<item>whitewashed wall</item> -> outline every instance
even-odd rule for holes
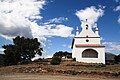
[[[82,25],[82,30],[79,34],[78,29],[77,27],[77,33],[75,34],[77,34],[74,39],[74,41],[72,53],[72,57],[77,59],[76,60],[76,61],[90,63],[101,63],[105,64],[105,48],[103,46],[99,46],[95,47],[94,46],[90,47],[89,46],[83,47],[77,47],[74,45],[79,44],[101,44],[100,39],[98,28],[97,27],[95,33],[92,29],[92,28],[89,23],[88,24],[86,20],[86,23]],[[82,58],[82,52],[87,49],[92,49],[98,52],[98,58]],[[90,42],[86,42],[87,38],[89,41]],[[86,25],[88,25],[88,29],[87,26]]]
[[[100,38],[80,38],[75,38],[74,44],[100,44]],[[90,41],[88,42],[86,42],[87,39]]]
[[[105,64],[105,51],[104,47],[78,47],[74,48],[74,49],[72,53],[75,53],[71,56],[74,58],[76,58],[76,61],[80,62],[93,63],[101,63]],[[98,58],[82,58],[82,52],[87,49],[92,49],[98,52]]]

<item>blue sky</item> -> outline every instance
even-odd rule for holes
[[[76,25],[77,26],[79,26],[79,31],[81,31],[81,22],[83,18],[80,17],[85,17],[87,16],[82,13],[82,10],[86,12],[87,15],[92,15],[90,18],[90,21],[92,17],[93,19],[93,27],[96,23],[98,27],[100,32],[100,36],[102,37],[101,41],[106,47],[106,52],[111,52],[115,54],[120,54],[120,36],[119,38],[120,32],[120,1],[118,0],[25,0],[27,1],[21,0],[0,0],[0,52],[4,51],[1,47],[5,44],[12,44],[12,38],[19,35],[22,36],[33,38],[37,37],[42,44],[44,51],[45,51],[43,57],[48,57],[55,53],[57,51],[66,51],[71,52],[70,45],[71,47],[72,40],[75,34]],[[92,10],[94,10],[96,15],[89,13],[87,9]],[[78,12],[84,16],[77,16],[76,13]]]

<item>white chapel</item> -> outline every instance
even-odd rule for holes
[[[76,61],[80,62],[91,63],[101,63],[105,64],[105,46],[101,44],[100,40],[101,40],[100,36],[99,35],[99,31],[97,26],[94,32],[92,29],[92,26],[89,24],[87,20],[85,21],[84,22],[81,27],[82,27],[82,30],[79,34],[79,30],[77,26],[76,31],[76,35],[73,40],[72,43],[72,58],[76,58]]]

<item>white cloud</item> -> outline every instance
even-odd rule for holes
[[[71,34],[71,33],[73,29],[73,28],[60,24],[61,25],[56,25],[56,28],[55,29],[51,29],[51,35],[55,36],[54,35],[56,36],[67,37],[73,37],[75,35]],[[55,34],[52,34],[53,33]]]
[[[100,40],[104,41],[105,40],[102,36],[100,39]]]
[[[113,0],[118,3],[120,1],[118,0]]]
[[[31,23],[34,23],[30,20],[37,19],[41,19],[42,17],[43,16],[39,16],[41,8],[42,9],[43,9],[43,5],[45,5],[45,1],[43,0],[38,0],[40,1],[34,0],[25,0],[27,1],[21,0],[2,0],[2,2],[0,2],[0,32],[1,36],[8,38],[11,38],[19,35],[22,36],[28,37],[32,38],[33,36],[31,27]]]
[[[118,6],[113,10],[117,11],[120,11],[120,5]]]
[[[112,45],[114,43],[110,42],[104,42],[101,44],[106,45]]]
[[[120,23],[120,15],[118,18],[118,23]]]
[[[59,18],[55,18],[48,20],[49,21],[44,23],[45,25],[53,23],[61,23],[65,21],[68,21],[68,18],[60,17]]]
[[[32,23],[31,26],[32,24],[31,29],[33,29],[32,32],[33,35],[34,33],[34,37],[40,38],[38,37],[43,36],[48,37],[53,36],[67,37],[73,37],[74,35],[70,33],[73,31],[73,28],[68,26],[66,26],[62,24],[56,24],[58,25],[54,24],[49,24],[41,26],[40,26],[36,23]]]
[[[111,52],[115,52],[119,53],[120,51],[120,42],[106,42],[102,43],[107,47],[105,47],[106,49],[106,51]]]
[[[62,24],[58,24],[56,25],[55,23],[60,23],[62,21],[67,21],[67,18],[63,18],[63,17],[51,19],[50,22],[54,23],[55,24],[52,24],[48,23],[50,24],[38,25],[36,22],[36,20],[39,20],[43,18],[40,14],[41,14],[41,10],[42,10],[44,5],[46,5],[46,4],[45,0],[1,0],[0,5],[0,36],[1,36],[5,38],[10,39],[19,35],[19,36],[23,36],[31,38],[38,38],[43,44],[46,40],[46,37],[52,36],[69,37],[74,36],[71,33],[73,29],[73,28],[70,27]]]
[[[116,11],[120,11],[120,5],[118,6],[113,10]],[[120,23],[120,14],[118,17],[118,23]]]
[[[33,61],[37,60],[43,57],[39,56],[41,55],[36,54],[34,58],[30,59]]]
[[[45,58],[52,58],[54,56],[52,55],[46,55]]]
[[[3,54],[4,49],[2,48],[0,48],[0,54]]]
[[[54,18],[49,20],[50,23],[60,23],[64,21],[68,21],[68,18],[60,17],[58,18]]]
[[[106,8],[106,6],[98,5],[99,8],[104,9]]]
[[[95,26],[97,21],[98,21],[98,18],[103,16],[104,14],[104,10],[100,9],[102,8],[96,9],[96,7],[92,6],[90,7],[85,8],[87,9],[81,10],[80,10],[75,13],[76,15],[80,20],[82,24],[80,25],[82,26],[86,20],[87,18],[88,23],[92,26],[94,27]]]

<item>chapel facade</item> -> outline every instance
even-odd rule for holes
[[[72,43],[72,58],[76,58],[76,61],[80,62],[91,63],[101,63],[105,64],[105,46],[101,44],[101,36],[100,38],[98,27],[95,28],[95,31],[92,30],[92,26],[87,22],[87,20],[82,24],[81,28],[82,26],[82,30],[79,34],[79,30],[77,26],[76,31],[76,35],[73,40]]]

